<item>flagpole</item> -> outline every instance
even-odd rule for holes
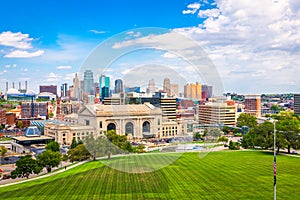
[[[273,165],[274,169],[273,167],[274,173],[274,200],[276,200],[276,176],[277,172],[276,159],[276,124],[275,120],[273,120],[274,128],[274,167]]]

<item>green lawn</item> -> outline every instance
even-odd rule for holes
[[[116,170],[104,165],[98,161],[87,163],[57,175],[29,182],[8,187],[0,188],[0,199],[94,199],[273,199],[273,158],[271,153],[266,153],[255,151],[240,151],[236,152],[228,151],[209,153],[205,158],[200,158],[199,153],[186,153],[173,163],[166,167],[149,173],[128,173]],[[278,156],[277,163],[278,176],[277,189],[277,199],[299,199],[300,193],[300,158],[284,156]],[[134,170],[138,168],[132,165],[137,163],[142,166],[140,169],[144,168],[145,162],[149,161],[155,169],[163,159],[174,159],[174,154],[162,156],[157,153],[152,155],[144,154],[152,157],[148,160],[142,156],[134,157],[129,159],[124,157],[114,158],[110,161],[105,161],[107,165],[116,166],[123,165],[124,169],[129,169]],[[155,159],[155,155],[161,156]]]

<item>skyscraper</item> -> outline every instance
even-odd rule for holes
[[[92,70],[86,70],[84,73],[84,92],[92,95],[94,94],[94,83],[93,74]]]
[[[155,86],[155,82],[154,79],[151,79],[149,82],[147,90],[147,93],[154,93],[156,90]]]
[[[294,112],[296,115],[300,115],[300,94],[294,94]]]
[[[245,95],[245,113],[246,113],[257,116],[258,117],[262,116],[261,115],[261,96],[259,95]]]
[[[114,92],[117,93],[122,93],[123,91],[123,81],[120,79],[116,79],[115,82],[115,88]]]
[[[202,85],[202,98],[204,99],[213,97],[212,96],[212,86],[204,85]]]
[[[189,98],[198,99],[198,100],[202,99],[202,85],[200,83],[196,82],[196,84],[193,83],[185,85],[184,88],[184,96],[185,98]]]
[[[67,97],[67,93],[68,89],[67,83],[63,83],[65,84],[62,84],[61,89],[61,97]]]
[[[171,96],[176,97],[180,96],[179,95],[179,85],[177,84],[171,84]]]
[[[78,100],[79,100],[80,96],[80,84],[79,79],[77,75],[77,73],[76,73],[74,78],[73,79],[73,95],[72,97]]]
[[[110,85],[110,77],[106,76],[103,74],[99,77],[99,83],[100,95],[102,98],[102,89],[103,87],[107,87],[109,91]]]
[[[164,79],[163,90],[166,94],[167,92],[167,96],[170,96],[171,94],[171,86],[170,79],[168,78],[166,78]]]

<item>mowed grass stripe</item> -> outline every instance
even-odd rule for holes
[[[273,196],[273,159],[272,154],[259,152],[225,152],[215,152],[209,153],[205,158],[200,158],[198,153],[186,153],[173,163],[163,169],[147,173],[141,173],[135,174],[119,171],[103,165],[99,161],[87,163],[83,165],[60,174],[55,175],[42,179],[4,188],[0,188],[0,195],[1,199],[112,199],[271,199]],[[278,184],[277,191],[278,199],[297,199],[300,195],[299,187],[300,167],[300,159],[284,156],[278,156]],[[168,159],[172,160],[174,155],[163,155],[146,157],[138,156],[129,159],[119,158],[113,158],[110,162],[124,169],[142,169],[145,165],[154,168],[158,167]]]

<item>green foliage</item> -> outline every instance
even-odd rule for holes
[[[199,132],[195,132],[193,135],[193,140],[197,140],[201,139],[201,134]]]
[[[127,140],[127,139],[126,135],[119,135],[113,130],[109,130],[108,132],[107,130],[106,136],[109,141],[114,145],[118,147],[123,150],[130,152],[132,152],[133,151],[132,146]]]
[[[240,148],[240,143],[238,142],[234,142],[230,141],[229,144],[229,149],[232,150],[239,150]]]
[[[133,152],[136,153],[144,153],[147,152],[143,149],[146,147],[141,144],[137,145],[139,146],[133,148]]]
[[[282,135],[282,137],[286,140],[288,152],[289,154],[291,148],[298,149],[300,148],[300,135],[299,137],[300,131],[300,123],[299,119],[292,114],[293,113],[281,112],[280,116],[279,114],[279,119],[276,123],[276,132],[278,136]]]
[[[225,134],[229,134],[230,130],[231,129],[227,126],[223,126],[222,130]]]
[[[38,164],[37,160],[33,159],[31,155],[27,155],[25,156],[20,158],[16,163],[17,168],[11,172],[11,176],[12,178],[21,177],[23,178],[24,177],[28,178],[30,174],[38,174],[42,171],[42,167]]]
[[[85,146],[86,145],[80,144],[78,145],[74,148],[70,149],[68,152],[69,160],[72,162],[77,161],[81,161],[89,159],[91,156],[90,152],[89,152]]]
[[[70,148],[72,149],[76,147],[77,146],[77,142],[75,138],[73,138],[72,141]]]
[[[18,121],[17,124],[18,129],[19,128],[23,128],[24,126],[22,121]]]
[[[223,142],[225,145],[228,141],[228,138],[224,136],[222,136],[218,138],[217,142]]]
[[[1,146],[1,151],[0,149],[1,153],[1,156],[4,156],[7,152],[7,150],[5,146]]]
[[[59,148],[59,144],[57,142],[53,141],[52,141],[48,143],[46,147],[46,150],[49,150],[55,152],[59,152],[60,151]]]
[[[52,113],[49,113],[49,118],[53,118],[54,117],[54,113],[50,112]]]
[[[257,126],[257,118],[254,116],[249,114],[243,113],[241,113],[238,118],[237,121],[237,123],[238,127],[247,126],[250,128],[253,128]]]
[[[59,151],[55,151],[47,150],[42,153],[43,154],[38,155],[37,160],[39,165],[46,168],[48,173],[52,171],[50,170],[54,167],[56,167],[60,164],[62,156],[60,152]]]

